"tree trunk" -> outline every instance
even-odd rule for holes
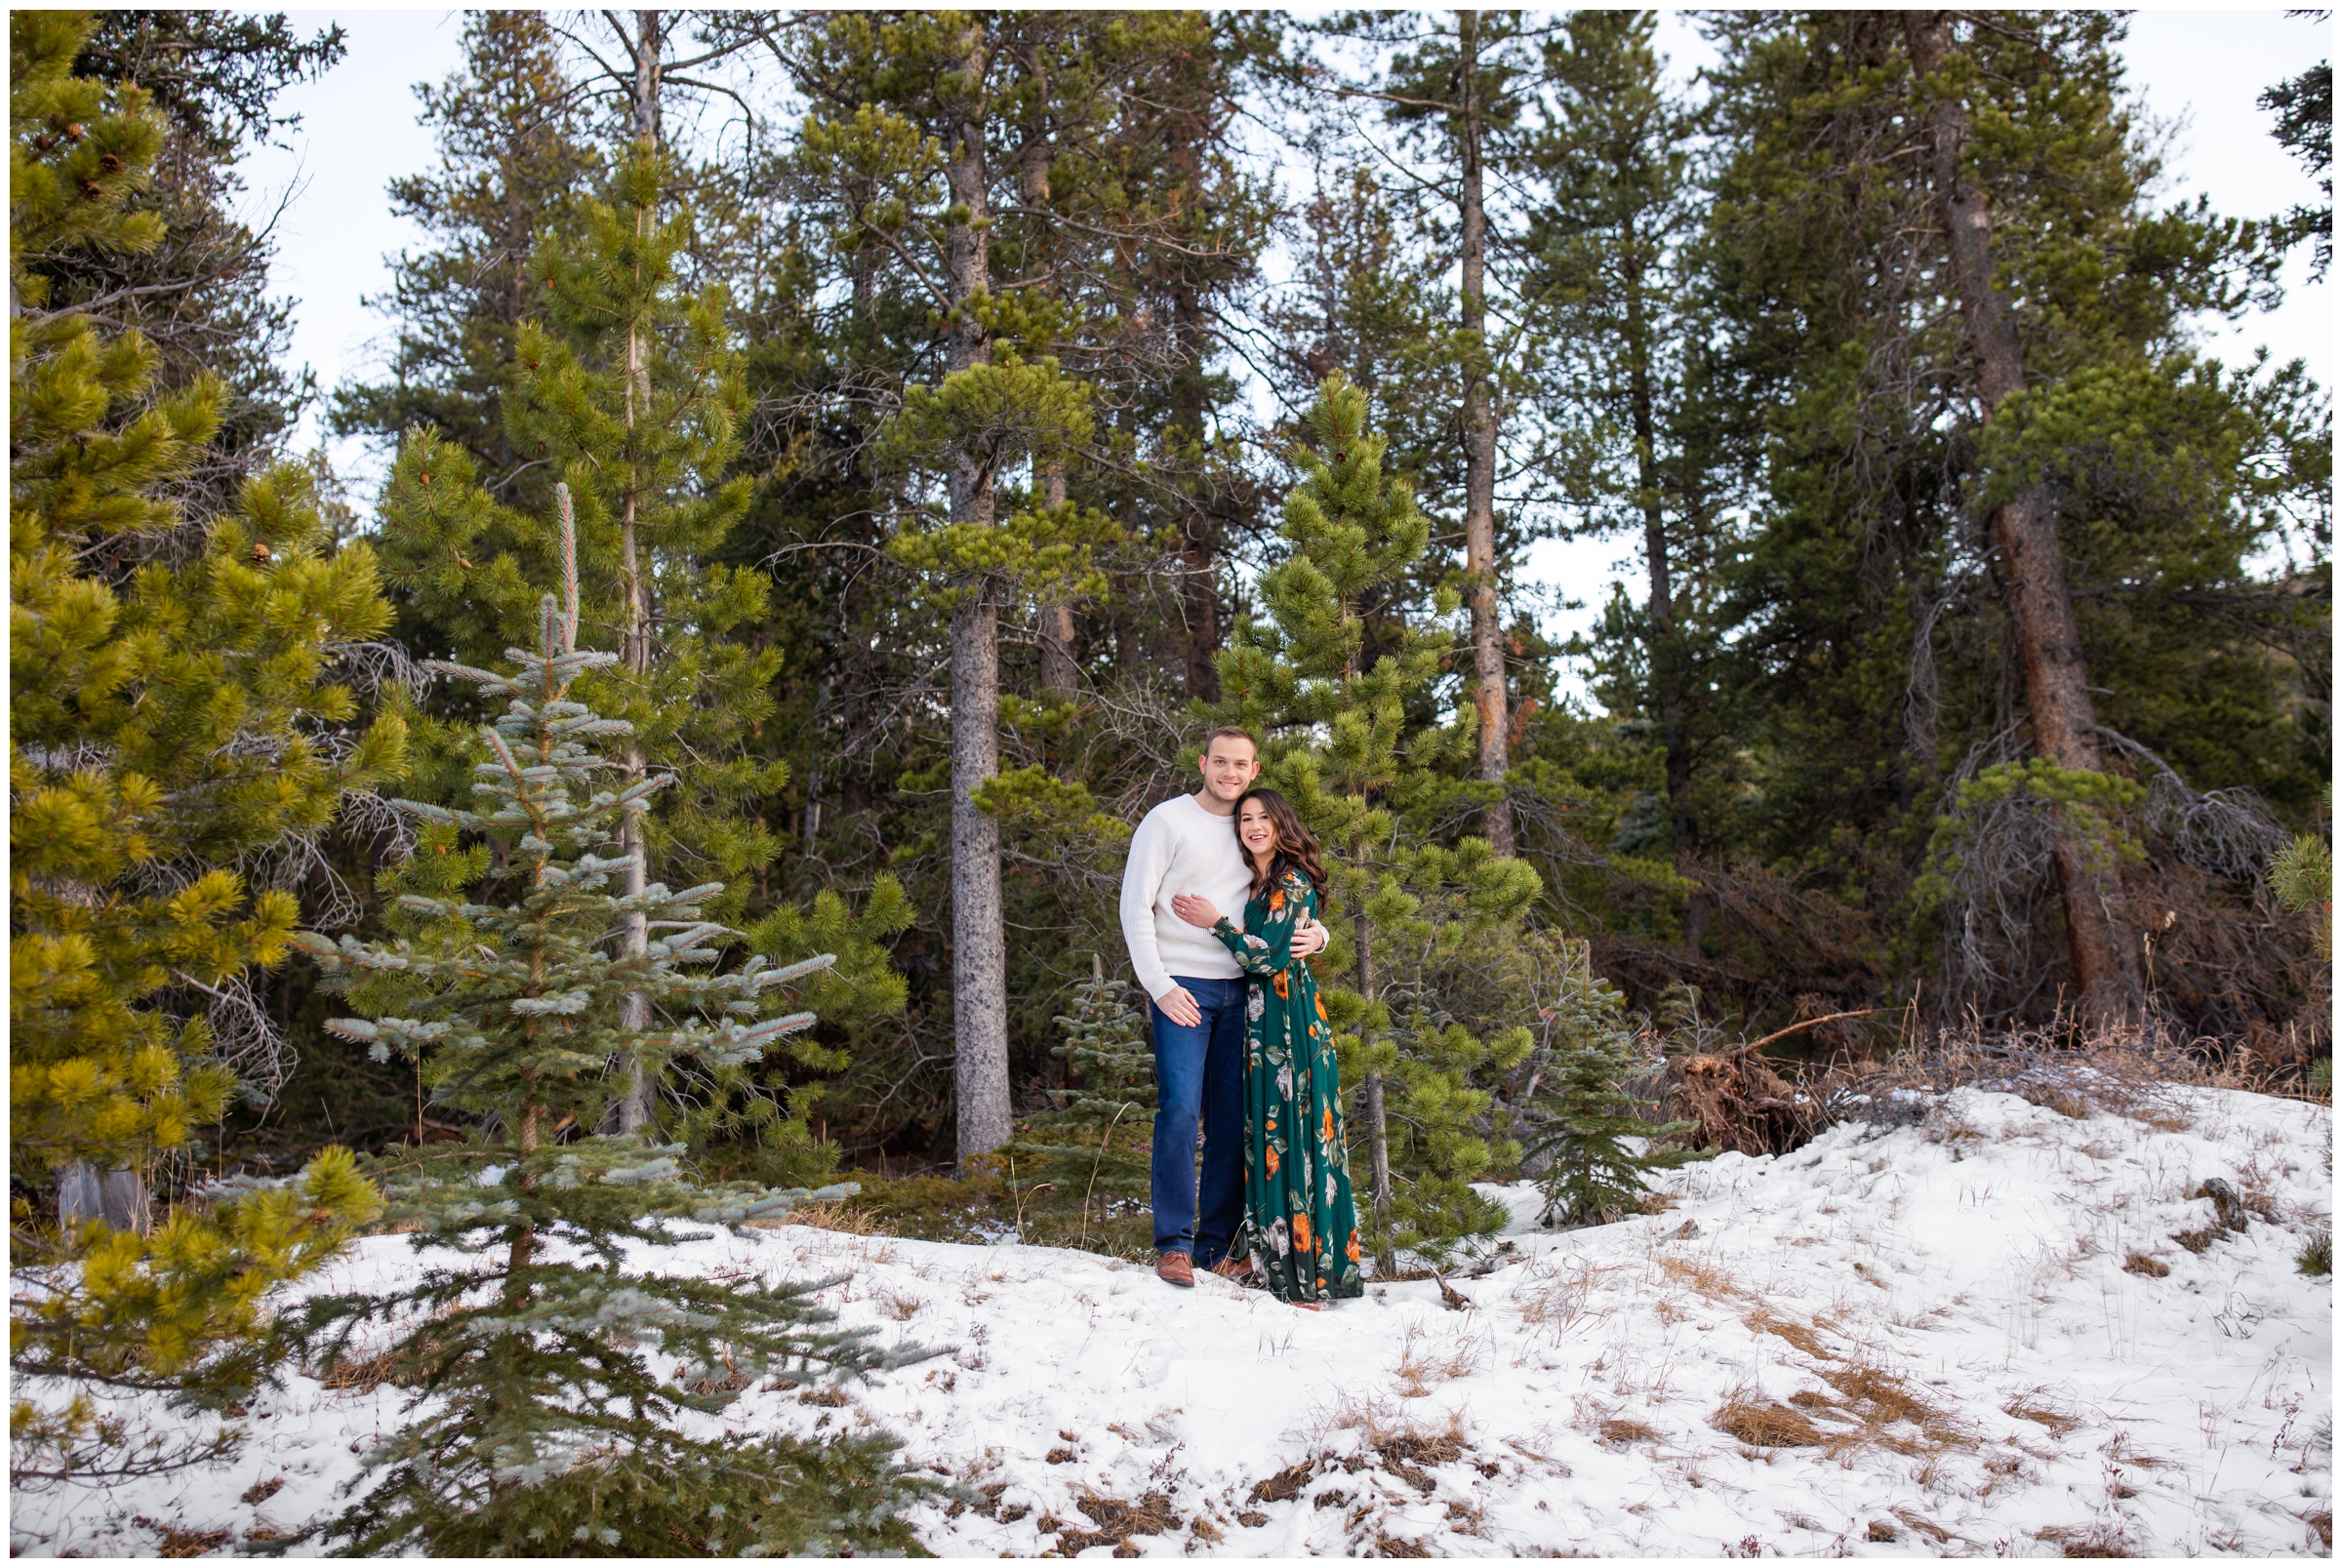
[[[629,471],[622,513],[622,553],[626,620],[621,660],[641,694],[649,665],[648,607],[645,576],[638,553],[639,475]],[[640,1133],[653,1125],[658,1083],[636,1061],[627,1063],[628,1085],[619,1105],[619,1129],[625,1133]],[[637,804],[624,819],[620,844],[626,857],[625,889],[627,898],[639,898],[648,887],[645,808]],[[624,422],[630,433],[637,418],[637,395],[646,373],[646,350],[638,320],[627,323]],[[623,915],[623,953],[636,959],[647,952],[647,916],[638,909]],[[648,1002],[641,993],[628,991],[622,1004],[621,1027],[636,1033],[648,1029]],[[637,738],[629,736],[624,768],[629,784],[642,779],[647,765]],[[656,13],[637,13],[644,20],[646,42],[656,43]],[[648,227],[648,210],[636,213],[637,233]],[[657,81],[655,60],[648,81],[655,96]],[[649,116],[656,120],[655,101]]]
[[[115,1230],[145,1234],[151,1227],[151,1207],[142,1172],[128,1167],[101,1171],[86,1161],[71,1161],[60,1170],[60,1222],[67,1226],[99,1219]]]
[[[1628,357],[1629,394],[1635,444],[1638,500],[1644,522],[1650,631],[1649,677],[1661,731],[1673,842],[1678,853],[1697,854],[1697,824],[1690,807],[1690,760],[1683,723],[1685,670],[1676,634],[1670,553],[1656,455],[1656,420],[1647,299],[1643,287],[1644,264],[1636,249],[1641,240],[1630,224],[1625,239],[1625,344]]]
[[[1997,508],[1992,518],[2037,752],[2071,770],[2104,771],[2080,640],[2051,504],[2040,486],[2027,484]],[[1978,390],[1988,423],[2000,402],[2026,385],[2023,346],[2008,305],[1995,283],[1988,198],[1960,167],[1960,150],[1970,132],[1959,101],[1947,95],[1926,108],[1931,176],[1948,240],[1949,261],[1976,369]],[[2132,943],[2107,907],[2113,879],[2061,825],[2055,836],[2054,858],[2074,975],[2085,1017],[2104,1019],[2130,1014],[2141,995]],[[1909,12],[1901,17],[1914,70],[1922,84],[1939,75],[1952,46],[1950,13]]]
[[[1075,629],[1071,603],[1061,599],[1042,604],[1039,608],[1040,672],[1042,691],[1054,698],[1070,698],[1077,690],[1079,670],[1074,651]],[[1044,504],[1053,509],[1067,504],[1067,482],[1064,461],[1060,459],[1048,462],[1042,476],[1042,498]]]
[[[1510,718],[1506,655],[1498,596],[1493,492],[1496,451],[1496,424],[1485,331],[1485,222],[1481,143],[1482,107],[1477,95],[1477,13],[1463,10],[1458,15],[1460,85],[1456,137],[1460,153],[1461,323],[1464,351],[1465,521],[1468,588],[1478,729],[1477,778],[1501,784],[1509,768]],[[1502,798],[1485,812],[1485,833],[1499,855],[1512,856],[1516,845],[1509,806]]]
[[[975,794],[998,770],[997,604],[990,586],[979,584],[954,609],[951,624],[952,892],[957,1154],[960,1160],[1003,1146],[1012,1136],[1007,1054],[1005,944],[998,824],[976,804]],[[989,191],[983,96],[989,61],[980,24],[969,22],[960,96],[947,103],[946,175],[954,209],[964,215],[946,231],[946,256],[954,306],[989,291]],[[994,460],[987,453],[964,448],[950,454],[949,500],[953,523],[989,527],[996,521]],[[948,370],[952,373],[990,362],[989,336],[971,310],[955,308],[949,324]]]
[[[1388,1236],[1391,1185],[1387,1115],[1383,1077],[1379,1070],[1369,1069],[1364,1077],[1364,1094],[1372,1166],[1371,1203],[1377,1239],[1376,1266],[1378,1275],[1389,1279],[1395,1271],[1395,1257]],[[1370,924],[1362,903],[1356,917],[1356,982],[1359,994],[1372,1007],[1376,985]],[[1361,1047],[1373,1044],[1361,1023]]]
[[[637,140],[656,147],[662,138],[661,101],[663,38],[661,11],[639,10],[635,12],[638,38],[632,51],[635,73],[632,88],[633,132]]]

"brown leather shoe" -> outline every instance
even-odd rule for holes
[[[1231,1255],[1210,1266],[1210,1272],[1239,1286],[1248,1287],[1256,1283],[1256,1276],[1249,1264]]]
[[[1192,1288],[1194,1281],[1191,1258],[1185,1252],[1169,1251],[1159,1254],[1155,1270],[1158,1277],[1177,1287]]]

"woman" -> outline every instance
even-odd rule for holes
[[[1184,894],[1173,901],[1175,912],[1190,923],[1211,929],[1252,980],[1248,1001],[1246,1232],[1254,1266],[1280,1300],[1316,1311],[1325,1300],[1356,1297],[1362,1292],[1359,1240],[1346,1160],[1341,1095],[1330,1028],[1307,962],[1291,960],[1289,946],[1303,920],[1316,918],[1325,887],[1318,847],[1281,793],[1255,787],[1238,800],[1233,825],[1255,874],[1241,932],[1203,898]]]

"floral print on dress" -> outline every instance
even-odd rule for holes
[[[1289,945],[1301,919],[1318,914],[1317,893],[1306,877],[1290,872],[1247,905],[1242,931],[1224,917],[1213,930],[1248,977],[1246,1225],[1239,1242],[1279,1299],[1296,1302],[1357,1297],[1362,1292],[1362,1254],[1349,1176],[1331,1027],[1307,962],[1293,962]]]

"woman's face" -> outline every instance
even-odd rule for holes
[[[1238,824],[1238,835],[1248,854],[1257,857],[1273,853],[1277,843],[1277,833],[1267,807],[1259,801],[1246,801],[1240,809]]]

